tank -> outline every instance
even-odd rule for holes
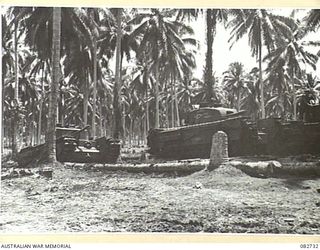
[[[84,133],[88,130],[90,126],[87,126],[83,128],[69,127],[62,127],[57,124],[56,131],[56,157],[59,162],[91,163],[115,163],[120,155],[120,141],[105,137],[101,137],[94,140],[92,139],[82,139],[85,138]],[[46,148],[44,144],[24,148],[18,153],[17,160],[20,166],[25,166],[35,161],[39,160],[46,155],[45,152]]]
[[[167,129],[153,129],[149,131],[148,139],[149,153],[155,157],[167,159],[208,158],[210,154],[213,134],[220,130],[225,132],[228,136],[228,148],[229,156],[243,156],[266,155],[283,156],[307,154],[320,155],[320,105],[311,105],[307,104],[299,112],[299,119],[296,121],[285,121],[279,118],[275,118],[261,119],[255,122],[249,120],[245,111],[238,112],[233,109],[218,107],[203,107],[190,111],[185,120],[185,126]]]
[[[320,105],[311,105],[307,104],[299,112],[299,119],[296,121],[287,121],[277,118],[262,119],[257,121],[258,134],[262,147],[261,153],[271,155],[277,155],[282,156],[308,154],[319,155],[320,153]]]
[[[173,159],[202,158],[208,158],[210,154],[212,140],[212,136],[218,131],[224,131],[228,136],[228,146],[229,156],[236,156],[252,154],[257,151],[258,137],[256,124],[250,122],[244,111],[237,112],[235,109],[231,109],[220,107],[200,107],[200,108],[190,111],[185,120],[185,126],[167,129],[153,129],[149,131],[148,138],[149,153],[155,157]]]
[[[81,135],[91,126],[87,126],[81,129],[77,128],[56,127],[56,152],[57,160],[61,162],[68,162],[91,163],[115,163],[120,155],[120,141],[105,137],[101,137],[94,140],[92,139],[81,139]]]

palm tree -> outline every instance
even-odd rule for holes
[[[190,73],[189,75],[185,74],[183,81],[179,84],[177,93],[178,99],[178,103],[180,104],[181,112],[181,120],[185,120],[186,119],[186,115],[192,108],[192,101],[195,95],[195,90],[194,86],[198,79],[192,78],[192,74]]]
[[[141,14],[134,18],[131,23],[140,25],[131,33],[135,37],[140,35],[141,39],[140,45],[138,51],[138,57],[143,56],[153,61],[151,69],[155,78],[155,127],[159,128],[159,119],[160,115],[159,110],[159,97],[160,79],[168,80],[161,76],[169,64],[167,60],[169,57],[171,62],[170,65],[173,66],[172,70],[175,70],[175,74],[177,74],[177,70],[181,70],[181,64],[178,63],[180,53],[183,54],[185,43],[178,31],[191,32],[190,28],[179,21],[173,19],[176,12],[175,10],[169,10],[165,9],[161,10],[155,9],[151,9],[151,12]]]
[[[149,131],[150,126],[149,115],[150,111],[149,110],[150,102],[152,98],[149,92],[150,92],[152,88],[152,83],[151,85],[152,79],[151,70],[153,66],[151,60],[150,60],[145,56],[141,56],[137,62],[135,67],[132,73],[133,77],[132,81],[129,85],[131,86],[132,90],[136,92],[141,104],[143,107],[144,128],[145,132],[144,133],[146,137],[148,131]]]
[[[304,117],[306,105],[315,105],[319,104],[320,98],[320,81],[317,77],[310,73],[306,74],[307,73],[303,72],[303,80],[302,84],[303,84],[302,88],[297,91],[297,109],[299,113],[300,117],[299,118],[303,121]]]
[[[302,70],[301,66],[304,65],[304,66],[309,65],[315,70],[316,68],[316,64],[318,60],[318,56],[311,53],[307,51],[303,45],[304,43],[303,39],[307,33],[305,29],[300,29],[300,26],[297,24],[291,27],[291,32],[282,37],[277,38],[277,47],[272,50],[266,57],[266,60],[270,60],[268,68],[281,68],[287,72],[292,87],[293,105],[293,119],[296,120],[297,118],[297,101],[296,90],[297,84],[301,84],[302,74]]]
[[[83,121],[87,124],[88,117],[89,83],[90,80],[95,83],[94,79],[97,65],[95,61],[94,45],[94,41],[97,36],[95,21],[89,17],[88,12],[91,14],[90,9],[78,8],[62,8],[61,11],[61,50],[66,56],[65,63],[67,63],[73,60],[69,59],[71,53],[73,54],[81,52],[84,57],[87,53],[87,57],[91,63],[89,69],[79,70],[82,76],[78,75],[81,84],[88,86],[83,88],[85,90],[84,97]],[[50,61],[51,56],[52,30],[52,8],[35,7],[15,9],[14,10],[16,17],[22,19],[25,31],[25,40],[27,44],[37,52],[39,57],[44,61]],[[92,15],[96,18],[97,15]],[[71,68],[76,68],[72,66]]]
[[[13,96],[12,97],[7,93],[6,86],[8,82],[12,82],[12,71],[14,68],[14,50],[12,44],[13,43],[12,36],[12,32],[14,32],[10,28],[9,24],[5,15],[1,15],[2,21],[2,73],[2,113],[3,117],[2,122],[2,138],[7,135],[9,135],[9,130],[5,129],[5,127],[10,128],[12,126],[5,126],[7,125],[5,121],[11,121],[12,102]],[[3,142],[1,150],[3,151],[4,144]],[[15,137],[11,141],[15,143]],[[8,100],[9,95],[11,100]]]
[[[216,31],[216,29],[218,22],[226,23],[228,19],[228,15],[233,14],[237,14],[238,12],[237,10],[217,9],[208,9],[204,10],[192,9],[182,9],[178,11],[177,18],[182,20],[186,18],[190,19],[197,18],[201,12],[205,12],[206,28],[206,53],[204,75],[204,83],[208,92],[205,97],[205,102],[212,102],[215,98],[217,102],[217,97],[214,92],[214,87],[215,81],[213,71],[213,52],[212,48]]]
[[[311,9],[308,14],[305,18],[306,24],[307,27],[315,31],[320,27],[320,9]]]
[[[223,73],[225,74],[223,81],[224,85],[225,83],[225,87],[231,95],[235,94],[236,96],[237,101],[236,108],[239,112],[241,108],[241,95],[244,90],[246,87],[246,80],[243,63],[235,62],[229,65],[229,70]]]
[[[282,117],[286,117],[286,113],[287,107],[291,105],[290,98],[288,99],[288,95],[290,87],[289,86],[290,79],[287,73],[284,69],[285,62],[284,58],[279,58],[278,63],[273,64],[269,64],[266,70],[267,74],[266,81],[268,82],[269,92],[268,90],[270,96],[267,100],[266,107],[267,111],[270,110],[266,113]]]
[[[55,133],[55,129],[57,113],[57,100],[59,83],[60,75],[60,48],[61,26],[61,7],[53,7],[53,18],[52,25],[53,23],[52,46],[52,78],[50,94],[49,103],[48,125],[47,130],[46,143],[48,152],[47,158],[48,162],[52,163],[56,162]]]
[[[115,82],[113,90],[113,98],[114,120],[114,124],[113,137],[117,139],[118,139],[120,134],[121,128],[121,116],[119,98],[120,94],[121,82],[121,66],[120,62],[121,50],[121,40],[122,32],[121,28],[122,16],[122,8],[121,10],[120,8],[116,10],[116,20],[117,30],[116,51]]]
[[[214,79],[212,66],[212,62],[213,54],[212,47],[214,39],[214,37],[216,33],[216,27],[218,22],[226,22],[228,17],[228,10],[224,9],[207,9],[206,12],[206,37],[207,45],[206,60],[204,74],[204,82],[207,87],[208,94],[207,97],[206,102],[210,102],[215,99],[217,99],[214,93],[213,89]]]
[[[18,33],[19,19],[15,17],[13,21],[14,25],[14,68],[15,84],[14,101],[15,99],[16,108],[19,109],[19,103],[20,105],[19,96],[19,89],[18,70],[19,72],[18,65]],[[19,116],[15,116],[17,117],[14,117],[13,130],[13,134],[12,153],[12,157],[15,158],[17,154],[19,146],[17,144],[17,139],[19,132]],[[16,114],[18,114],[17,111]]]
[[[319,77],[315,76],[314,76],[310,73],[306,75],[305,90],[312,95],[316,103],[319,102],[320,98],[320,81]]]
[[[210,97],[210,93],[208,91],[208,85],[205,84],[204,81],[202,81],[198,79],[196,79],[194,83],[194,88],[195,94],[193,100],[192,98],[192,103],[195,104],[203,103],[207,103]],[[217,93],[221,90],[218,90],[219,86],[216,83],[220,82],[219,81],[218,76],[217,78],[214,74],[213,81],[213,82],[212,86],[216,96],[217,96],[217,100],[221,101],[220,98],[219,93]]]
[[[96,135],[96,115],[97,95],[97,66],[98,62],[97,57],[97,40],[99,36],[99,31],[98,27],[99,23],[99,12],[98,12],[91,8],[88,8],[87,11],[88,27],[90,27],[92,42],[91,40],[92,47],[93,67],[93,102],[92,109],[93,107],[92,114],[92,127],[91,125],[92,133],[92,138],[95,139]]]
[[[290,28],[293,23],[292,19],[277,15],[275,15],[268,11],[264,9],[254,9],[250,10],[243,10],[238,12],[231,21],[229,25],[232,27],[231,36],[229,41],[234,40],[233,43],[243,37],[244,34],[248,33],[249,43],[252,52],[252,56],[256,56],[259,66],[260,95],[260,100],[261,116],[264,120],[265,116],[265,111],[264,90],[262,70],[262,52],[263,46],[266,46],[269,52],[274,46],[273,41],[274,37],[286,35],[291,32]]]
[[[166,23],[164,19],[166,13],[161,13],[159,10],[153,9],[151,13],[138,16],[131,22],[138,23],[142,22],[134,32],[133,30],[133,36],[138,36],[140,33],[143,37],[140,46],[140,51],[145,50],[150,58],[154,61],[154,71],[156,84],[155,85],[155,120],[155,128],[159,128],[159,74],[160,62],[159,62],[161,54],[161,49],[167,45],[165,39],[167,36],[165,27]],[[148,18],[145,22],[144,18]]]
[[[259,69],[257,68],[253,68],[246,78],[247,78],[247,82],[245,91],[244,96],[245,96],[243,104],[244,109],[246,110],[248,114],[250,114],[253,120],[255,120],[258,118],[259,106],[259,99],[258,101],[259,93]]]
[[[186,44],[193,46],[197,46],[197,41],[194,39],[187,36],[189,35],[193,35],[193,31],[190,27],[186,26],[182,26],[177,32],[181,38],[182,44],[173,44],[170,46],[168,46],[168,54],[166,58],[166,61],[163,66],[162,75],[163,81],[167,83],[167,89],[171,89],[171,108],[172,126],[180,126],[179,102],[178,101],[177,89],[179,85],[184,79],[186,75],[190,75],[195,67],[196,66],[194,54],[197,53],[193,50],[185,47]]]

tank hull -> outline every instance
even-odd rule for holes
[[[260,120],[257,125],[263,147],[262,151],[261,153],[265,154],[282,156],[308,154],[320,154],[320,122],[312,122],[295,121],[281,122],[281,119],[269,118],[271,119]]]
[[[117,160],[120,154],[120,145],[119,141],[105,138],[107,137],[102,137],[95,140],[77,140],[71,137],[62,136],[56,140],[56,155],[57,161],[62,162],[89,163],[116,163]],[[46,149],[45,144],[40,144],[40,145],[24,148],[17,154],[17,159],[19,166],[26,166],[30,164],[35,163],[42,160],[46,155]]]
[[[212,140],[212,136],[218,131],[224,131],[228,136],[228,148],[229,156],[234,156],[247,155],[257,151],[258,145],[257,133],[254,126],[248,123],[244,117],[237,117],[228,119],[194,125],[170,129],[150,130],[148,137],[149,154],[162,158],[186,159],[189,158],[208,158],[210,154]]]
[[[283,122],[279,119],[275,118],[260,120],[256,123],[247,121],[244,117],[235,118],[183,127],[171,129],[166,129],[150,130],[148,138],[149,153],[153,156],[166,159],[210,158],[211,143],[212,137],[219,130],[224,131],[228,136],[228,151],[230,157],[239,156],[269,155],[278,156],[285,156],[307,154],[320,155],[320,122],[309,122],[297,121]]]

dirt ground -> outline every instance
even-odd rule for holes
[[[252,177],[229,165],[224,165],[213,171],[204,170],[185,176],[101,171],[63,166],[54,169],[52,180],[41,176],[35,175],[1,181],[1,209],[0,232],[10,233],[25,232],[29,233],[88,232],[200,232],[233,233],[320,234],[320,179],[311,178],[303,179],[298,177],[278,178],[258,178]]]

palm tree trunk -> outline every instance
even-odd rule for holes
[[[123,114],[122,118],[123,122],[122,120],[123,125],[122,123],[123,127],[123,141],[125,145],[126,139],[126,120],[125,122],[126,116],[126,109],[124,101],[122,105],[123,107]]]
[[[93,44],[94,42],[93,55],[94,70],[93,75],[93,102],[92,127],[92,136],[94,140],[96,136],[96,127],[95,123],[96,113],[96,108],[97,90],[97,42],[94,38]]]
[[[28,145],[32,146],[33,142],[33,125],[34,127],[33,120],[33,115],[31,115],[30,119],[30,123],[27,125],[29,125],[28,127],[28,131],[27,135],[28,133],[27,145]]]
[[[144,130],[144,144],[146,144],[147,140],[147,130],[146,126],[147,128],[146,123],[146,115],[145,118],[143,125],[145,126],[143,126]]]
[[[155,70],[155,82],[156,80],[155,87],[155,106],[156,104],[155,111],[155,128],[159,128],[159,96],[159,60],[157,57],[156,61]]]
[[[292,86],[293,102],[293,120],[296,121],[297,119],[297,105],[296,105],[297,103],[296,90],[294,82],[293,72],[291,75]]]
[[[265,119],[266,115],[265,114],[264,94],[264,87],[262,73],[262,37],[260,37],[259,50],[259,73],[260,91],[260,99],[261,111],[262,119]]]
[[[83,76],[84,86],[84,90],[83,88],[84,93],[82,94],[84,94],[83,107],[83,122],[85,127],[88,123],[88,106],[89,94],[88,81],[86,72],[84,72],[84,78]]]
[[[170,127],[169,112],[169,105],[168,98],[166,98],[166,127],[169,128]]]
[[[282,89],[278,91],[278,95],[280,96],[280,99],[281,109],[282,107],[281,112],[281,119],[284,119],[285,117],[285,107],[284,94]]]
[[[179,110],[177,96],[175,81],[174,82],[174,98],[175,104],[176,120],[176,126],[180,127],[178,126],[180,126],[180,121]]]
[[[171,127],[175,127],[175,122],[174,107],[174,94],[173,87],[173,83],[171,83]]]
[[[121,27],[121,9],[117,9],[117,18],[116,16],[117,22],[117,29],[116,50],[116,60],[115,79],[115,83],[113,91],[114,91],[113,95],[114,99],[113,101],[114,113],[114,121],[113,136],[115,139],[119,139],[120,132],[121,126],[121,116],[119,104],[119,98],[121,83],[121,63],[120,59],[121,55],[121,38],[122,34]]]
[[[237,111],[240,111],[241,101],[241,91],[240,88],[238,92],[237,103]]]
[[[61,119],[60,121],[62,126],[65,126],[64,110],[64,94],[62,90],[60,90],[60,94],[61,92],[60,97],[61,98],[60,105],[60,115]]]
[[[4,150],[5,146],[6,148],[7,136],[7,120],[6,122],[3,118],[1,122],[2,127],[1,132],[1,138],[3,139],[3,143],[1,143],[1,155],[3,154]],[[2,89],[1,93],[2,99],[0,100],[4,100],[4,88],[3,90],[4,82],[4,77],[2,74]],[[3,106],[5,105],[2,105],[1,110],[3,116],[4,113],[4,108]]]
[[[149,116],[149,108],[148,93],[148,85],[146,85],[146,129],[148,133],[150,127]]]
[[[146,107],[146,128],[148,132],[150,129],[150,125],[149,110],[149,103],[147,100]]]
[[[144,71],[143,80],[143,84],[145,87],[146,88],[145,91],[146,109],[145,119],[146,125],[146,129],[148,132],[149,128],[149,110],[148,93],[148,85],[149,73],[146,65],[144,65]]]
[[[204,77],[205,86],[206,86],[208,92],[206,96],[206,100],[207,102],[211,102],[214,97],[213,88],[213,80],[212,65],[212,61],[213,51],[212,49],[214,37],[214,32],[215,26],[214,21],[212,16],[213,14],[213,10],[211,9],[207,9],[206,14],[206,26],[207,30],[206,31],[207,49],[205,61],[206,62],[205,66]]]
[[[42,66],[41,87],[41,92],[39,108],[38,126],[38,138],[37,143],[40,144],[41,144],[41,140],[42,124],[42,113],[44,97],[44,77],[45,63],[44,61]]]
[[[112,132],[111,134],[110,128],[111,126],[109,124],[108,116],[107,114],[104,118],[103,125],[103,130],[104,136],[109,136],[107,137],[111,136]]]
[[[14,38],[15,44],[14,42],[14,47],[15,65],[14,69],[15,81],[15,91],[14,93],[15,99],[18,103],[19,101],[19,94],[18,77],[18,38],[17,34],[18,30],[18,21],[15,22]]]
[[[132,143],[133,129],[133,119],[134,118],[130,117],[130,126],[129,139],[129,143],[130,147],[132,147]]]
[[[48,153],[47,158],[48,162],[52,163],[56,162],[56,149],[55,138],[56,140],[55,131],[55,125],[57,115],[56,110],[57,112],[57,102],[59,82],[60,67],[59,63],[60,59],[60,45],[61,23],[61,7],[53,7],[53,24],[52,47],[52,65],[53,69],[52,72],[52,76],[51,89],[49,99],[48,125],[47,132],[46,142]]]
[[[14,37],[14,42],[15,40],[14,47],[14,52],[15,62],[14,71],[15,81],[14,98],[16,106],[16,109],[14,113],[13,123],[12,144],[12,157],[15,158],[17,154],[18,150],[18,133],[19,125],[18,127],[19,121],[19,117],[18,113],[19,107],[19,94],[18,75],[18,38],[17,34],[18,30],[18,21],[15,22]]]
[[[34,137],[33,142],[33,146],[36,145],[37,145],[37,124],[36,117],[35,115],[34,124],[34,128],[33,139]]]
[[[139,145],[143,145],[144,144],[143,139],[143,126],[142,125],[143,123],[140,119],[139,122],[139,141],[140,141]]]
[[[102,106],[102,101],[100,97],[99,108],[99,112],[100,116],[99,121],[100,135],[99,135],[100,137],[105,136],[104,132],[103,123]]]
[[[15,118],[14,116],[11,120],[11,138],[10,136],[11,140],[12,156],[14,158],[15,158],[17,153],[16,142],[16,130],[17,126],[16,125]]]

